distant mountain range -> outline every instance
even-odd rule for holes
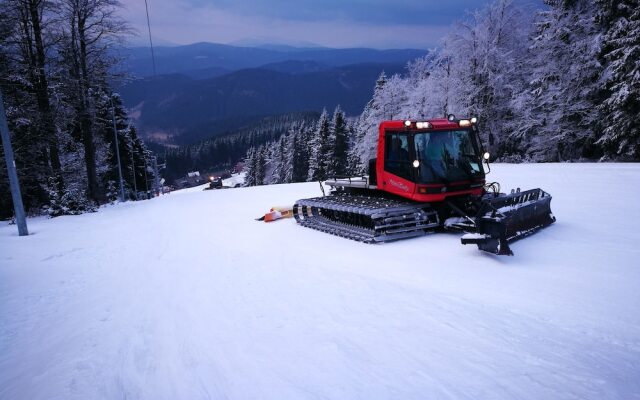
[[[156,69],[158,75],[178,73],[189,75],[194,71],[207,69],[231,72],[248,68],[255,68],[268,64],[292,60],[301,61],[312,61],[334,67],[362,63],[403,63],[426,54],[425,50],[414,49],[380,50],[364,48],[355,48],[339,49],[311,47],[309,48],[280,45],[262,45],[258,47],[244,47],[210,43],[196,43],[191,45],[154,48]],[[127,58],[125,68],[136,77],[147,77],[153,75],[153,65],[150,49],[146,47],[136,47],[125,50],[124,54]]]
[[[187,46],[155,48],[157,76],[152,76],[152,62],[149,48],[133,48],[128,50],[127,68],[132,75],[140,77],[119,90],[142,135],[155,141],[176,144],[184,144],[226,133],[266,116],[291,112],[320,111],[325,107],[331,111],[339,104],[350,116],[359,114],[372,94],[376,79],[383,70],[389,75],[404,72],[407,62],[427,54],[422,50],[395,50],[300,48],[285,46],[240,47],[207,43],[200,43]]]

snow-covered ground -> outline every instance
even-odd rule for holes
[[[234,174],[229,178],[223,180],[223,186],[227,187],[231,187],[233,188],[237,186],[241,186],[244,184],[245,180],[246,173],[244,172],[240,172],[242,173]]]
[[[0,399],[601,399],[640,399],[640,164],[547,164],[543,165],[494,165],[490,178],[510,187],[541,187],[553,194],[552,208],[559,221],[547,229],[512,246],[515,257],[495,257],[459,243],[459,234],[441,234],[379,245],[366,245],[297,226],[292,219],[267,224],[253,221],[272,206],[292,203],[298,198],[320,195],[317,183],[206,191],[194,189],[143,202],[122,204],[79,216],[29,220],[30,237],[17,237],[16,226],[0,225]]]

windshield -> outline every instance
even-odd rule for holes
[[[419,183],[445,183],[471,179],[482,175],[479,150],[472,137],[472,132],[468,130],[457,130],[453,131],[439,131],[420,133],[416,133],[414,138],[416,157],[420,162],[417,179]]]

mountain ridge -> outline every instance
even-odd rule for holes
[[[199,42],[188,45],[178,46],[160,46],[154,48],[156,71],[157,76],[172,73],[182,73],[204,69],[217,68],[232,71],[249,68],[256,68],[267,64],[293,60],[304,61],[314,61],[334,66],[341,66],[365,62],[391,63],[408,61],[427,54],[427,50],[415,49],[390,49],[382,50],[367,48],[345,48],[305,47],[283,46],[278,48],[270,47],[247,47],[235,46],[217,43]],[[125,61],[123,67],[135,77],[146,77],[154,75],[150,49],[146,47],[131,47],[124,50]]]

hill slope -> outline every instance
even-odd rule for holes
[[[325,107],[331,111],[339,104],[350,116],[359,114],[371,97],[376,80],[383,70],[389,75],[404,72],[405,64],[359,64],[327,69],[322,69],[318,64],[289,62],[269,65],[263,68],[242,70],[211,79],[192,80],[180,75],[163,76],[132,82],[121,90],[125,105],[133,110],[132,114],[142,134],[147,136],[158,132],[177,137],[181,136],[180,143],[189,143],[194,137],[199,139],[222,133],[246,124],[257,117],[294,112],[311,111],[320,111]],[[304,68],[311,68],[314,72],[305,72]]]
[[[0,399],[63,398],[67,399],[110,398],[167,399],[245,398],[418,399],[632,399],[640,397],[640,315],[636,309],[640,302],[637,233],[640,211],[630,199],[640,196],[640,164],[533,164],[527,165],[494,165],[491,177],[507,187],[541,187],[553,194],[552,208],[559,222],[539,233],[513,245],[515,257],[493,257],[459,244],[459,234],[441,234],[381,245],[366,245],[296,226],[292,219],[266,224],[252,220],[273,205],[291,203],[298,198],[319,195],[318,183],[285,185],[213,191],[187,190],[144,202],[122,204],[83,216],[30,220],[31,237],[17,238],[15,226],[0,225]]]

